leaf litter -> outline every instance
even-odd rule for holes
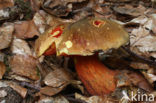
[[[124,91],[133,91],[140,90],[146,93],[155,93],[156,81],[155,61],[156,55],[156,30],[155,25],[156,27],[155,1],[141,0],[99,0],[95,1],[83,0],[39,0],[41,1],[35,0],[0,0],[0,48],[0,92],[1,102],[14,103],[35,103],[124,103],[121,100]],[[130,42],[127,46],[129,53],[122,48],[117,51],[113,51],[107,54],[100,55],[101,61],[109,67],[118,71],[117,80],[117,87],[115,91],[109,95],[105,95],[102,97],[89,95],[89,94],[84,86],[80,81],[75,70],[73,61],[70,57],[42,56],[37,59],[34,49],[36,39],[51,27],[58,25],[60,23],[73,23],[87,16],[92,16],[108,18],[121,23],[127,30],[130,36]],[[123,100],[127,103],[131,103],[132,101]],[[119,66],[120,63],[123,66]]]

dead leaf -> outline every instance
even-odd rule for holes
[[[39,79],[38,72],[36,67],[37,63],[37,60],[31,56],[25,55],[15,55],[11,57],[10,61],[10,65],[12,72],[21,76],[24,76],[33,80],[37,80]]]
[[[28,44],[25,40],[19,39],[15,37],[14,37],[11,48],[12,53],[16,54],[27,55],[32,55],[32,53],[29,46],[28,45]]]
[[[0,61],[3,62],[4,62],[4,60],[5,54],[1,52],[0,53]]]
[[[6,96],[7,96],[7,92],[4,90],[0,90],[0,98],[2,98]]]
[[[14,30],[14,26],[11,24],[6,24],[6,26],[0,27],[0,41],[1,45],[0,46],[0,50],[5,48],[9,47],[10,44],[12,39],[12,34]]]
[[[6,67],[4,63],[2,62],[0,62],[0,79],[2,79],[4,74],[6,70]]]
[[[81,95],[77,93],[75,93],[75,98],[78,99],[85,101],[87,103],[115,103],[107,98],[98,96],[96,96],[86,97]]]
[[[12,0],[0,0],[0,9],[5,9],[3,8],[14,6],[14,1]]]
[[[123,14],[124,14],[136,17],[136,16],[140,16],[140,15],[144,14],[144,13],[146,9],[146,8],[141,5],[140,5],[136,8],[130,5],[123,5],[125,6],[120,7],[122,6],[116,7],[114,7],[113,10],[118,13]]]
[[[8,85],[12,88],[24,98],[26,97],[27,93],[27,89],[22,87],[14,82],[8,82]]]
[[[40,33],[44,33],[46,26],[47,25],[46,22],[45,18],[47,17],[46,13],[43,11],[41,10],[36,13],[35,14],[33,18],[33,20],[37,28]]]
[[[131,33],[130,34],[130,46],[131,50],[140,55],[143,55],[149,57],[151,56],[155,58],[156,56],[156,45],[155,47],[156,43],[156,37],[154,33],[156,32],[155,28],[156,22],[156,15],[152,14],[148,16],[148,17],[144,15],[139,17],[132,20],[131,22],[135,23],[139,23],[141,27],[133,29]],[[152,31],[153,33],[150,32]]]
[[[64,89],[64,86],[56,87],[57,88],[53,87],[46,86],[40,89],[40,93],[46,95],[51,96],[55,95]]]
[[[124,70],[117,76],[119,77],[118,80],[126,82],[123,86],[127,86],[134,85],[147,91],[150,92],[154,89],[152,87],[148,82],[143,76],[143,75],[140,74],[136,72],[125,70]],[[127,83],[128,81],[128,85]]]
[[[31,80],[25,77],[20,76],[13,73],[9,72],[9,74],[4,78],[17,80],[23,82],[29,82],[27,83],[33,82]]]
[[[65,97],[61,96],[56,96],[58,97],[41,97],[39,101],[36,103],[69,103],[69,102]]]
[[[23,39],[32,38],[35,36],[40,34],[37,29],[36,25],[35,25],[33,20],[29,21],[24,21],[20,22],[22,21],[18,22],[15,22],[15,31],[14,35],[19,38]]]
[[[85,1],[87,0],[43,0],[42,7],[44,10],[52,15],[58,16],[59,17],[63,16],[67,16],[72,10],[77,8],[78,9],[83,7],[87,5],[89,3]]]
[[[44,82],[46,85],[57,88],[58,87],[62,86],[63,85],[67,85],[72,78],[72,76],[69,72],[64,69],[60,68],[62,69],[58,68],[60,69],[55,69],[55,70],[51,72],[45,77]]]

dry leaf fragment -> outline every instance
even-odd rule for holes
[[[46,18],[47,17],[45,12],[41,10],[39,11],[34,15],[33,20],[39,32],[42,33],[45,31],[46,23],[45,17]]]
[[[86,97],[81,95],[77,93],[75,93],[75,98],[78,99],[82,100],[88,103],[112,103],[114,102],[105,101],[104,98],[97,96]]]
[[[45,78],[44,81],[45,84],[52,87],[57,87],[55,88],[62,86],[63,85],[67,85],[72,78],[71,74],[67,71],[66,70],[61,68],[62,69],[58,68],[60,69],[56,69],[48,74]]]
[[[56,87],[57,88],[54,87],[46,86],[40,89],[40,91],[41,94],[46,94],[44,95],[52,96],[58,93],[64,89],[64,86]]]
[[[156,15],[152,14],[148,16],[148,17],[144,15],[139,17],[132,20],[131,22],[135,23],[139,23],[140,25],[140,27],[132,30],[132,32],[130,34],[130,42],[131,50],[132,50],[136,53],[140,55],[140,54],[145,56],[149,57],[151,56],[155,58],[156,57],[155,53],[156,49],[156,36],[154,35],[156,31],[155,29],[156,21]],[[153,33],[150,32],[152,31]]]
[[[14,82],[8,82],[8,85],[12,88],[24,98],[25,98],[27,93],[27,89],[20,86]]]
[[[0,0],[0,9],[5,9],[3,8],[14,6],[14,0]]]
[[[141,15],[145,12],[146,8],[141,5],[140,5],[136,8],[132,7],[134,6],[128,5],[123,6],[125,7],[114,7],[113,10],[118,13],[123,14],[124,14],[136,17],[136,16],[140,16]]]
[[[26,55],[15,55],[11,57],[10,62],[10,66],[12,70],[12,72],[21,76],[24,76],[33,80],[38,80],[39,78],[38,74],[37,76],[38,72],[36,66],[37,65],[37,61],[34,57]]]
[[[0,62],[0,78],[1,80],[6,70],[6,67],[4,63],[2,62]]]
[[[39,101],[36,103],[69,103],[69,102],[65,97],[61,96],[56,96],[58,97],[41,97]]]
[[[8,47],[11,42],[12,38],[12,34],[14,30],[14,26],[11,24],[1,27],[0,28],[0,44],[1,42],[0,46],[0,50]]]
[[[27,55],[32,55],[32,53],[30,49],[30,47],[29,47],[27,42],[21,39],[19,39],[15,37],[14,37],[11,48],[12,53],[16,54]]]
[[[37,29],[36,25],[35,25],[33,20],[29,21],[24,21],[20,22],[22,21],[18,22],[15,22],[15,31],[14,35],[19,38],[23,39],[32,38],[35,36],[40,34]]]

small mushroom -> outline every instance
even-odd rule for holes
[[[124,45],[129,41],[129,37],[128,33],[124,30],[122,26],[113,21],[107,19],[92,17],[87,17],[85,18],[80,20],[74,23],[67,26],[64,30],[61,36],[57,39],[55,41],[56,54],[59,56],[60,55],[71,55],[74,59],[76,70],[79,77],[83,83],[90,94],[104,96],[102,95],[108,94],[114,91],[116,87],[116,81],[115,77],[117,72],[108,68],[102,63],[101,63],[96,54],[97,54],[99,50],[105,51],[105,52],[111,49],[116,49],[123,45]]]

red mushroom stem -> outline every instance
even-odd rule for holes
[[[115,80],[116,71],[112,70],[111,70],[108,68],[102,63],[99,61],[97,56],[84,56],[86,57],[80,56],[76,56],[75,59],[75,64],[77,73],[80,79],[83,83],[85,86],[87,90],[90,94],[94,95],[105,96],[103,95],[108,94],[114,91],[116,87],[116,78]]]

